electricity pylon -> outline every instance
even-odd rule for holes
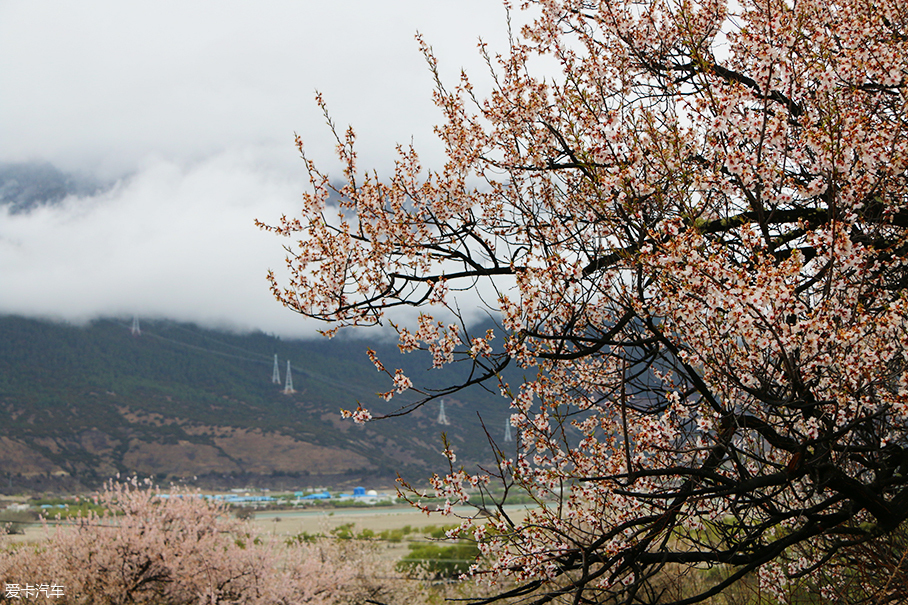
[[[272,380],[272,384],[280,384],[281,381],[278,364],[278,356],[276,353],[274,356],[274,362]]]
[[[285,387],[283,392],[286,394],[291,394],[295,392],[292,379],[290,361],[287,361],[286,380]]]
[[[137,336],[141,335],[141,331],[138,317],[134,315],[132,322],[130,330],[132,335]]]
[[[443,398],[440,402],[440,406],[438,418],[437,423],[441,425],[451,425],[447,418],[445,413],[444,402]]]

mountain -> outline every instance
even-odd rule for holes
[[[438,424],[439,404],[434,402],[405,416],[358,425],[340,419],[339,408],[355,408],[358,401],[378,413],[394,412],[406,399],[402,395],[387,403],[375,394],[391,389],[390,378],[376,371],[366,355],[367,342],[349,339],[291,341],[260,333],[239,335],[164,320],[140,322],[140,334],[133,334],[129,320],[101,319],[83,327],[4,315],[0,319],[0,490],[46,487],[68,489],[93,486],[115,474],[138,474],[166,481],[196,477],[198,482],[224,487],[251,483],[291,486],[336,484],[366,479],[390,482],[397,472],[414,481],[447,469],[440,437],[443,430],[458,453],[458,462],[470,467],[490,463],[490,450],[483,423],[498,442],[503,438],[509,410],[506,399],[477,387],[445,399],[446,426]],[[440,386],[458,380],[459,367],[430,370],[431,358],[418,352],[401,356],[394,343],[370,344],[389,369],[400,367],[418,383]],[[294,394],[284,393],[287,362],[291,363]],[[275,354],[279,361],[280,384],[272,382]]]
[[[30,211],[38,206],[57,203],[70,195],[85,196],[95,194],[103,188],[91,179],[72,174],[64,173],[49,163],[0,163],[0,206],[7,206],[12,214]]]

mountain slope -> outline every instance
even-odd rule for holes
[[[438,403],[403,417],[359,426],[340,420],[339,409],[355,407],[357,400],[379,412],[393,412],[404,400],[382,401],[375,394],[390,388],[389,380],[369,363],[363,341],[336,339],[332,341],[285,341],[265,334],[236,335],[168,321],[142,321],[140,336],[131,334],[129,322],[102,319],[84,327],[7,316],[0,318],[0,477],[7,476],[7,485],[56,476],[90,486],[118,472],[151,475],[158,479],[203,476],[214,482],[229,482],[235,478],[291,477],[302,484],[346,477],[390,477],[398,470],[413,480],[444,469],[440,433],[445,430],[466,466],[489,461],[489,446],[478,412],[499,441],[509,412],[506,400],[477,388],[447,399],[444,406],[450,426],[437,425]],[[401,367],[418,382],[421,377],[441,385],[456,379],[456,368],[427,372],[432,360],[417,353],[401,357],[393,344],[372,345],[389,368]],[[287,359],[292,363],[295,394],[283,393]],[[272,383],[274,354],[278,354],[282,384]]]
[[[101,186],[87,178],[62,172],[51,164],[43,163],[0,163],[0,206],[7,206],[12,214],[31,211],[39,206],[56,204],[70,195],[85,196],[95,194],[102,190]]]

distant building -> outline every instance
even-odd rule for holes
[[[387,494],[381,494],[374,490],[367,490],[362,487],[355,487],[352,494],[348,493],[341,493],[337,495],[337,500],[354,500],[363,504],[376,505],[379,501],[391,499]]]
[[[224,499],[228,504],[237,505],[259,507],[264,506],[275,501],[275,498],[268,496],[248,496],[250,495],[239,496],[231,495]]]
[[[301,496],[301,492],[297,492],[300,496],[296,496],[301,500],[326,500],[331,498],[331,494],[327,491],[318,493],[314,493],[303,496]]]

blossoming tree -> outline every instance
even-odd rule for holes
[[[424,171],[414,149],[399,148],[395,172],[385,180],[357,169],[353,130],[336,134],[344,181],[336,185],[306,157],[312,185],[299,216],[263,227],[294,241],[287,249],[288,282],[270,276],[273,293],[284,306],[339,327],[379,324],[395,306],[422,309],[415,325],[397,325],[401,351],[429,350],[435,367],[459,361],[470,365],[469,379],[442,391],[423,391],[422,402],[479,382],[498,387],[510,402],[512,424],[520,434],[518,451],[486,476],[458,470],[434,479],[436,495],[451,504],[467,499],[466,486],[486,488],[493,479],[538,498],[540,507],[518,523],[484,493],[484,521],[464,520],[491,563],[475,571],[516,580],[519,587],[505,594],[535,602],[667,602],[656,581],[665,570],[720,566],[727,572],[705,588],[674,597],[675,604],[703,601],[755,571],[770,591],[812,573],[838,551],[890,532],[908,516],[908,266],[908,106],[908,9],[902,0],[702,0],[550,0],[524,3],[527,24],[502,56],[486,53],[495,83],[491,95],[479,100],[467,76],[445,88],[430,47],[422,45],[437,84],[434,99],[445,118],[437,130],[448,154],[443,165]],[[500,322],[498,329],[474,335],[458,313],[463,290],[475,290]],[[394,380],[386,399],[414,387],[411,378],[373,361]],[[520,385],[505,385],[501,372],[511,364],[533,371]],[[531,76],[537,55],[557,60],[558,75]],[[361,407],[347,414],[362,422],[372,415]]]
[[[276,537],[258,536],[251,522],[231,518],[226,507],[187,490],[164,492],[135,481],[107,484],[95,500],[106,512],[60,520],[44,539],[33,543],[10,544],[0,540],[0,580],[5,584],[0,603],[39,602],[60,605],[122,605],[129,604],[212,605],[216,604],[251,605],[336,605],[383,601],[420,602],[426,598],[417,582],[409,586],[392,572],[392,563],[377,556],[373,545],[365,542],[321,539],[308,543],[286,543]]]

